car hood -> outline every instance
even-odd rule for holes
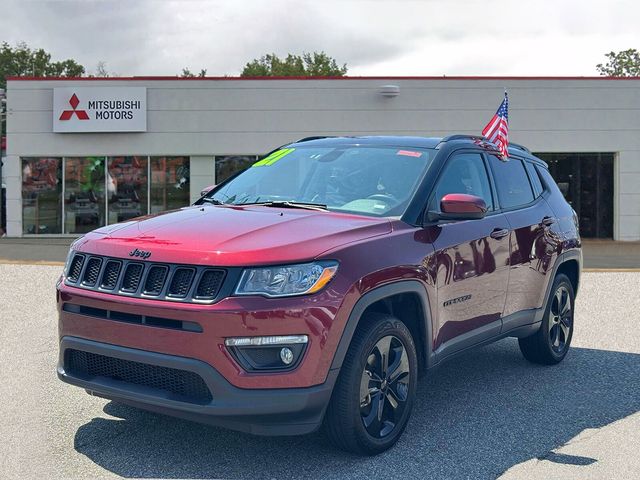
[[[235,266],[287,263],[310,260],[328,251],[345,244],[391,232],[391,222],[384,218],[375,218],[325,211],[257,206],[226,206],[200,205],[140,218],[135,220],[98,229],[82,237],[73,247],[79,251],[114,257],[128,258],[136,249],[151,253],[149,260],[161,262],[208,265]]]

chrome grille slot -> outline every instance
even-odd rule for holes
[[[164,286],[165,280],[167,276],[168,267],[159,265],[152,265],[149,269],[146,279],[143,291],[145,295],[157,296],[161,293]]]
[[[74,283],[78,281],[84,264],[85,256],[80,254],[76,254],[73,259],[71,263],[67,277],[69,281]]]
[[[116,287],[122,266],[122,262],[115,260],[109,260],[106,264],[102,277],[100,287],[108,290],[112,290]]]
[[[213,299],[217,294],[222,284],[225,274],[226,273],[222,270],[209,269],[204,271],[198,284],[195,297],[199,299]]]
[[[98,257],[90,257],[87,263],[84,273],[82,283],[87,286],[94,286],[98,279],[102,263],[102,259]]]
[[[138,289],[144,268],[143,264],[135,263],[131,263],[127,265],[124,274],[121,290],[124,292],[136,292]]]
[[[185,298],[189,291],[196,271],[192,268],[182,268],[178,267],[174,272],[167,294],[168,296],[178,298]]]

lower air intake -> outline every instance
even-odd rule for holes
[[[65,352],[65,370],[69,375],[88,380],[100,378],[106,378],[127,384],[146,387],[156,391],[169,393],[173,400],[203,405],[212,402],[212,394],[202,378],[194,372],[153,365],[106,356],[78,350],[70,349]]]

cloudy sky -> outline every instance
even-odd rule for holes
[[[246,62],[267,52],[280,54],[322,50],[349,66],[349,75],[596,75],[595,65],[603,61],[605,52],[640,47],[640,1],[636,0],[424,0],[420,1],[390,0],[209,0],[130,0],[126,1],[58,0],[45,1],[1,0],[0,5],[0,40],[14,44],[20,41],[48,50],[56,60],[74,58],[92,71],[99,60],[106,62],[108,70],[121,76],[138,75],[176,75],[184,66],[196,71],[207,69],[208,75],[238,75]]]

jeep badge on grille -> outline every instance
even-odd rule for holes
[[[147,259],[151,256],[151,252],[149,251],[138,250],[137,248],[135,249],[129,253],[129,256],[134,257],[139,257],[143,259]]]

